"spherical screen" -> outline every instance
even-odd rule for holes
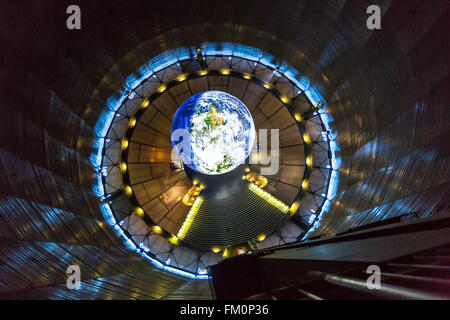
[[[245,161],[252,149],[255,138],[255,127],[251,114],[245,105],[237,98],[227,93],[219,91],[206,91],[197,94],[186,100],[178,109],[173,119],[171,131],[174,148],[183,163],[201,173],[213,175],[221,174],[231,171]]]

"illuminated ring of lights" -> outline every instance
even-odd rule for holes
[[[140,107],[130,119],[129,125],[123,139],[122,146],[130,141],[136,128],[135,124],[139,122],[140,119],[147,109],[150,103],[160,97],[167,90],[177,86],[185,81],[200,78],[206,76],[223,76],[239,78],[243,78],[252,83],[268,91],[280,101],[288,110],[291,115],[294,119],[304,144],[304,151],[305,159],[312,159],[312,150],[311,143],[306,141],[305,137],[309,138],[308,133],[304,124],[303,117],[298,121],[291,100],[285,97],[272,85],[252,75],[246,73],[225,69],[216,70],[210,69],[189,73],[183,73],[173,80],[163,84],[153,93],[148,97],[142,97],[145,104]],[[159,234],[175,245],[184,244],[182,245],[188,247],[190,245],[177,238],[174,234],[168,232],[156,224],[146,213],[138,214],[150,228],[156,227],[161,229]],[[125,191],[131,202],[135,211],[144,211],[141,207],[132,190],[130,178],[128,169],[121,170],[125,188],[129,188],[129,192]],[[305,191],[308,187],[308,181],[311,174],[312,160],[308,166],[306,163],[301,186],[293,203],[300,203],[305,194]],[[121,160],[121,165],[124,164],[128,167],[128,155],[129,147],[122,147]],[[308,99],[312,109],[315,108]],[[127,102],[128,98],[126,98],[123,103]]]
[[[115,215],[109,205],[112,199],[107,199],[111,194],[104,193],[105,176],[100,173],[103,166],[103,159],[106,151],[105,140],[109,131],[113,124],[113,119],[127,100],[127,93],[115,91],[120,95],[111,95],[95,127],[97,137],[92,144],[96,151],[91,154],[91,163],[100,170],[97,178],[98,184],[94,186],[93,190],[101,199],[102,203],[100,207],[106,222],[112,225],[118,237],[123,240],[128,248],[135,251],[148,260],[155,266],[170,272],[193,279],[208,279],[208,271],[198,269],[196,273],[177,267],[164,265],[154,253],[143,247],[141,243],[137,244],[129,233],[118,224]],[[321,196],[326,200],[315,209],[316,214],[314,220],[309,222],[309,229],[296,238],[304,240],[309,233],[316,229],[321,216],[328,211],[330,203],[336,193],[339,176],[337,170],[340,164],[340,159],[335,153],[340,149],[335,139],[336,133],[329,125],[333,121],[332,117],[326,113],[326,105],[321,105],[323,100],[319,91],[314,87],[310,87],[308,79],[302,80],[298,77],[299,73],[287,64],[285,70],[280,72],[292,86],[299,88],[309,105],[319,104],[319,108],[314,110],[313,115],[318,115],[322,129],[330,134],[329,139],[325,139],[328,149],[328,157],[330,164],[326,166],[330,171],[324,187],[326,192]],[[256,64],[255,60],[268,69],[275,70],[275,66],[270,62],[261,59],[266,54],[263,50],[237,44],[233,44],[232,54],[221,54],[217,50],[210,54],[205,53],[205,57],[222,56],[236,57]],[[131,74],[126,78],[123,89],[129,88],[133,90],[149,79],[151,75],[183,60],[175,55],[176,59],[172,58],[172,64],[155,61],[148,73],[144,70],[144,76],[138,79]],[[241,74],[244,79],[253,79],[254,75],[232,71],[229,72],[235,74]],[[303,181],[305,181],[305,174],[308,170],[308,180],[311,173],[311,166],[306,163]],[[311,155],[311,145],[304,143],[305,149],[309,149],[307,155]],[[259,235],[256,241],[263,241],[266,235]],[[155,59],[166,54],[165,52],[149,60],[148,64]],[[304,112],[310,115],[303,120],[307,120],[311,114],[311,108]],[[286,106],[291,101],[280,101]],[[244,47],[251,51],[240,52]],[[213,75],[218,70],[206,72]],[[166,232],[166,237],[170,239],[172,235]],[[307,133],[305,127],[301,137],[304,141],[303,133]],[[163,84],[164,88],[160,93],[164,92],[167,87]],[[174,50],[169,51],[174,57]],[[292,116],[292,106],[289,110]],[[294,113],[295,120],[299,122],[297,118]],[[280,100],[281,96],[277,90],[273,90],[278,92]],[[326,167],[317,166],[318,169]],[[302,197],[299,192],[298,197]],[[214,247],[213,252],[217,252]],[[194,78],[195,74],[190,76]],[[205,268],[209,267],[205,264]]]

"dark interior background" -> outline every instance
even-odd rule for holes
[[[311,1],[76,1],[81,8],[82,30],[69,31],[66,27],[68,1],[23,1],[1,1],[0,8],[0,279],[0,297],[136,299],[187,298],[210,298],[207,281],[193,281],[159,270],[126,248],[103,219],[92,186],[95,176],[89,161],[97,118],[107,99],[142,62],[168,49],[211,41],[230,41],[260,48],[289,63],[319,88],[335,121],[342,160],[338,193],[316,235],[333,235],[369,220],[383,219],[388,213],[403,214],[414,212],[420,217],[448,213],[448,182],[449,74],[449,2],[444,0],[424,1],[384,1],[346,0]],[[65,286],[67,265],[82,264],[82,291],[67,290]],[[380,5],[383,16],[381,30],[368,30],[366,8],[372,4]],[[103,78],[119,61],[113,77]]]

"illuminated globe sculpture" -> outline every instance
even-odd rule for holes
[[[171,133],[174,149],[183,163],[195,171],[205,174],[214,175],[221,174],[231,171],[244,162],[252,150],[255,138],[255,127],[251,114],[245,105],[237,98],[227,93],[219,91],[205,91],[192,96],[183,103],[176,112],[172,124]]]

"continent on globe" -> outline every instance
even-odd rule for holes
[[[184,129],[189,138],[182,142],[182,148],[178,147],[179,142],[172,137],[172,142],[178,154],[184,163],[192,169],[201,173],[214,175],[229,172],[242,164],[251,152],[255,138],[255,129],[252,117],[246,106],[237,98],[227,93],[219,91],[206,91],[195,95],[186,100],[179,108],[175,114],[172,124],[172,133],[176,130]]]

